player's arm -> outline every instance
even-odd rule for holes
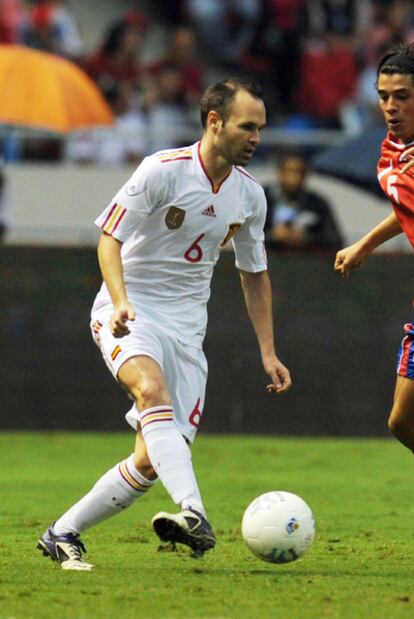
[[[262,271],[254,273],[240,270],[241,283],[248,313],[256,334],[258,341],[263,365],[265,370],[270,377],[272,382],[267,386],[268,392],[273,391],[280,393],[287,391],[291,386],[291,380],[289,370],[281,363],[276,354],[274,343],[274,337],[272,303],[271,286],[267,271]]]
[[[340,272],[343,277],[347,277],[351,269],[362,265],[363,261],[380,245],[401,233],[402,229],[394,212],[392,213],[364,236],[357,242],[337,252],[334,266],[335,270]]]
[[[128,299],[125,286],[121,256],[122,243],[110,235],[104,232],[101,236],[98,246],[98,259],[102,275],[107,287],[113,303],[114,311],[110,323],[110,327],[112,332],[115,337],[121,337],[130,333],[126,321],[135,319],[135,313]]]

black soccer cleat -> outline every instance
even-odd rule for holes
[[[52,524],[41,537],[38,542],[37,549],[41,550],[44,556],[50,557],[61,565],[62,569],[69,570],[80,570],[89,571],[93,569],[93,565],[84,561],[82,554],[86,549],[79,536],[69,533],[61,536],[55,535]]]
[[[216,538],[211,526],[205,517],[199,512],[193,509],[187,509],[177,514],[172,514],[165,512],[161,512],[154,516],[152,520],[152,525],[156,533],[161,540],[165,542],[178,543],[189,546],[193,551],[196,556],[200,556],[206,551],[214,548],[216,542]]]

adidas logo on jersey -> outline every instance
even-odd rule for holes
[[[202,214],[211,217],[216,217],[216,214],[213,205],[210,205],[202,211]]]

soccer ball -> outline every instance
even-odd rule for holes
[[[315,521],[311,509],[303,499],[292,493],[284,491],[273,491],[263,494],[252,501],[245,511],[242,520],[242,535],[246,544],[253,554],[262,560],[274,563],[286,563],[296,560],[307,550],[314,538],[315,532]]]

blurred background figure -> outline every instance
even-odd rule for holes
[[[0,0],[0,43],[5,44],[18,44],[22,42],[23,30],[26,18],[26,8],[24,2],[21,0]]]
[[[311,127],[338,129],[344,128],[341,116],[343,107],[351,102],[355,93],[358,75],[358,68],[356,55],[349,41],[342,33],[335,31],[326,31],[321,39],[309,41],[303,50],[300,65],[300,78],[295,97],[296,111],[308,118]]]
[[[24,29],[23,42],[26,45],[44,51],[60,55],[76,61],[80,59],[84,51],[84,44],[77,19],[70,9],[69,9],[65,0],[41,0],[34,3],[29,11],[27,21]]]
[[[301,48],[301,39],[306,27],[305,14],[306,0],[261,0],[261,19],[250,47],[246,50],[241,59],[241,67],[250,73],[254,79],[259,80],[266,94],[271,119],[293,111],[294,105],[293,97],[299,78],[299,67]]]
[[[191,27],[179,26],[172,30],[165,55],[148,65],[146,69],[147,75],[152,79],[157,80],[164,69],[172,68],[180,73],[181,77],[181,85],[186,102],[191,106],[196,106],[198,111],[199,98],[204,87],[204,67],[198,56],[197,42],[195,32]]]
[[[83,67],[101,89],[105,93],[117,83],[126,82],[134,89],[139,89],[142,75],[142,69],[140,59],[140,54],[147,23],[146,17],[138,11],[130,11],[110,26],[105,35],[101,47],[95,52],[84,59]]]
[[[187,0],[184,10],[190,23],[196,30],[201,51],[204,57],[208,58],[209,63],[239,65],[243,55],[250,47],[262,14],[261,0]]]
[[[149,85],[144,95],[144,107],[146,115],[150,151],[155,151],[177,147],[188,141],[187,137],[193,123],[192,111],[185,96],[183,72],[178,67],[166,65],[158,71],[156,75]]]
[[[7,177],[3,163],[0,166],[0,245],[4,242],[7,232],[10,227],[11,220],[12,200],[8,177]]]
[[[308,32],[310,37],[315,38],[319,38],[326,32],[333,31],[352,38],[357,37],[361,31],[365,30],[371,22],[372,18],[373,4],[372,0],[307,0],[307,12]],[[387,5],[391,3],[387,0]]]
[[[275,168],[275,181],[264,187],[268,206],[265,229],[266,239],[270,247],[274,246],[287,249],[320,249],[329,250],[333,252],[343,246],[342,236],[332,213],[331,208],[326,199],[306,187],[308,164],[306,160],[300,153],[290,152],[281,156]]]
[[[385,50],[394,46],[400,43],[409,43],[413,41],[414,35],[414,8],[413,3],[409,0],[372,0],[371,20],[365,30],[365,35],[362,42],[364,59],[371,64],[381,57],[381,50]]]
[[[133,104],[133,94],[131,86],[125,82],[115,84],[104,95],[110,105],[114,114],[114,125],[110,127],[101,127],[72,133],[69,137],[66,144],[66,158],[70,161],[81,164],[92,163],[116,167],[124,165],[138,165],[148,151],[146,127],[146,119],[142,110]]]

